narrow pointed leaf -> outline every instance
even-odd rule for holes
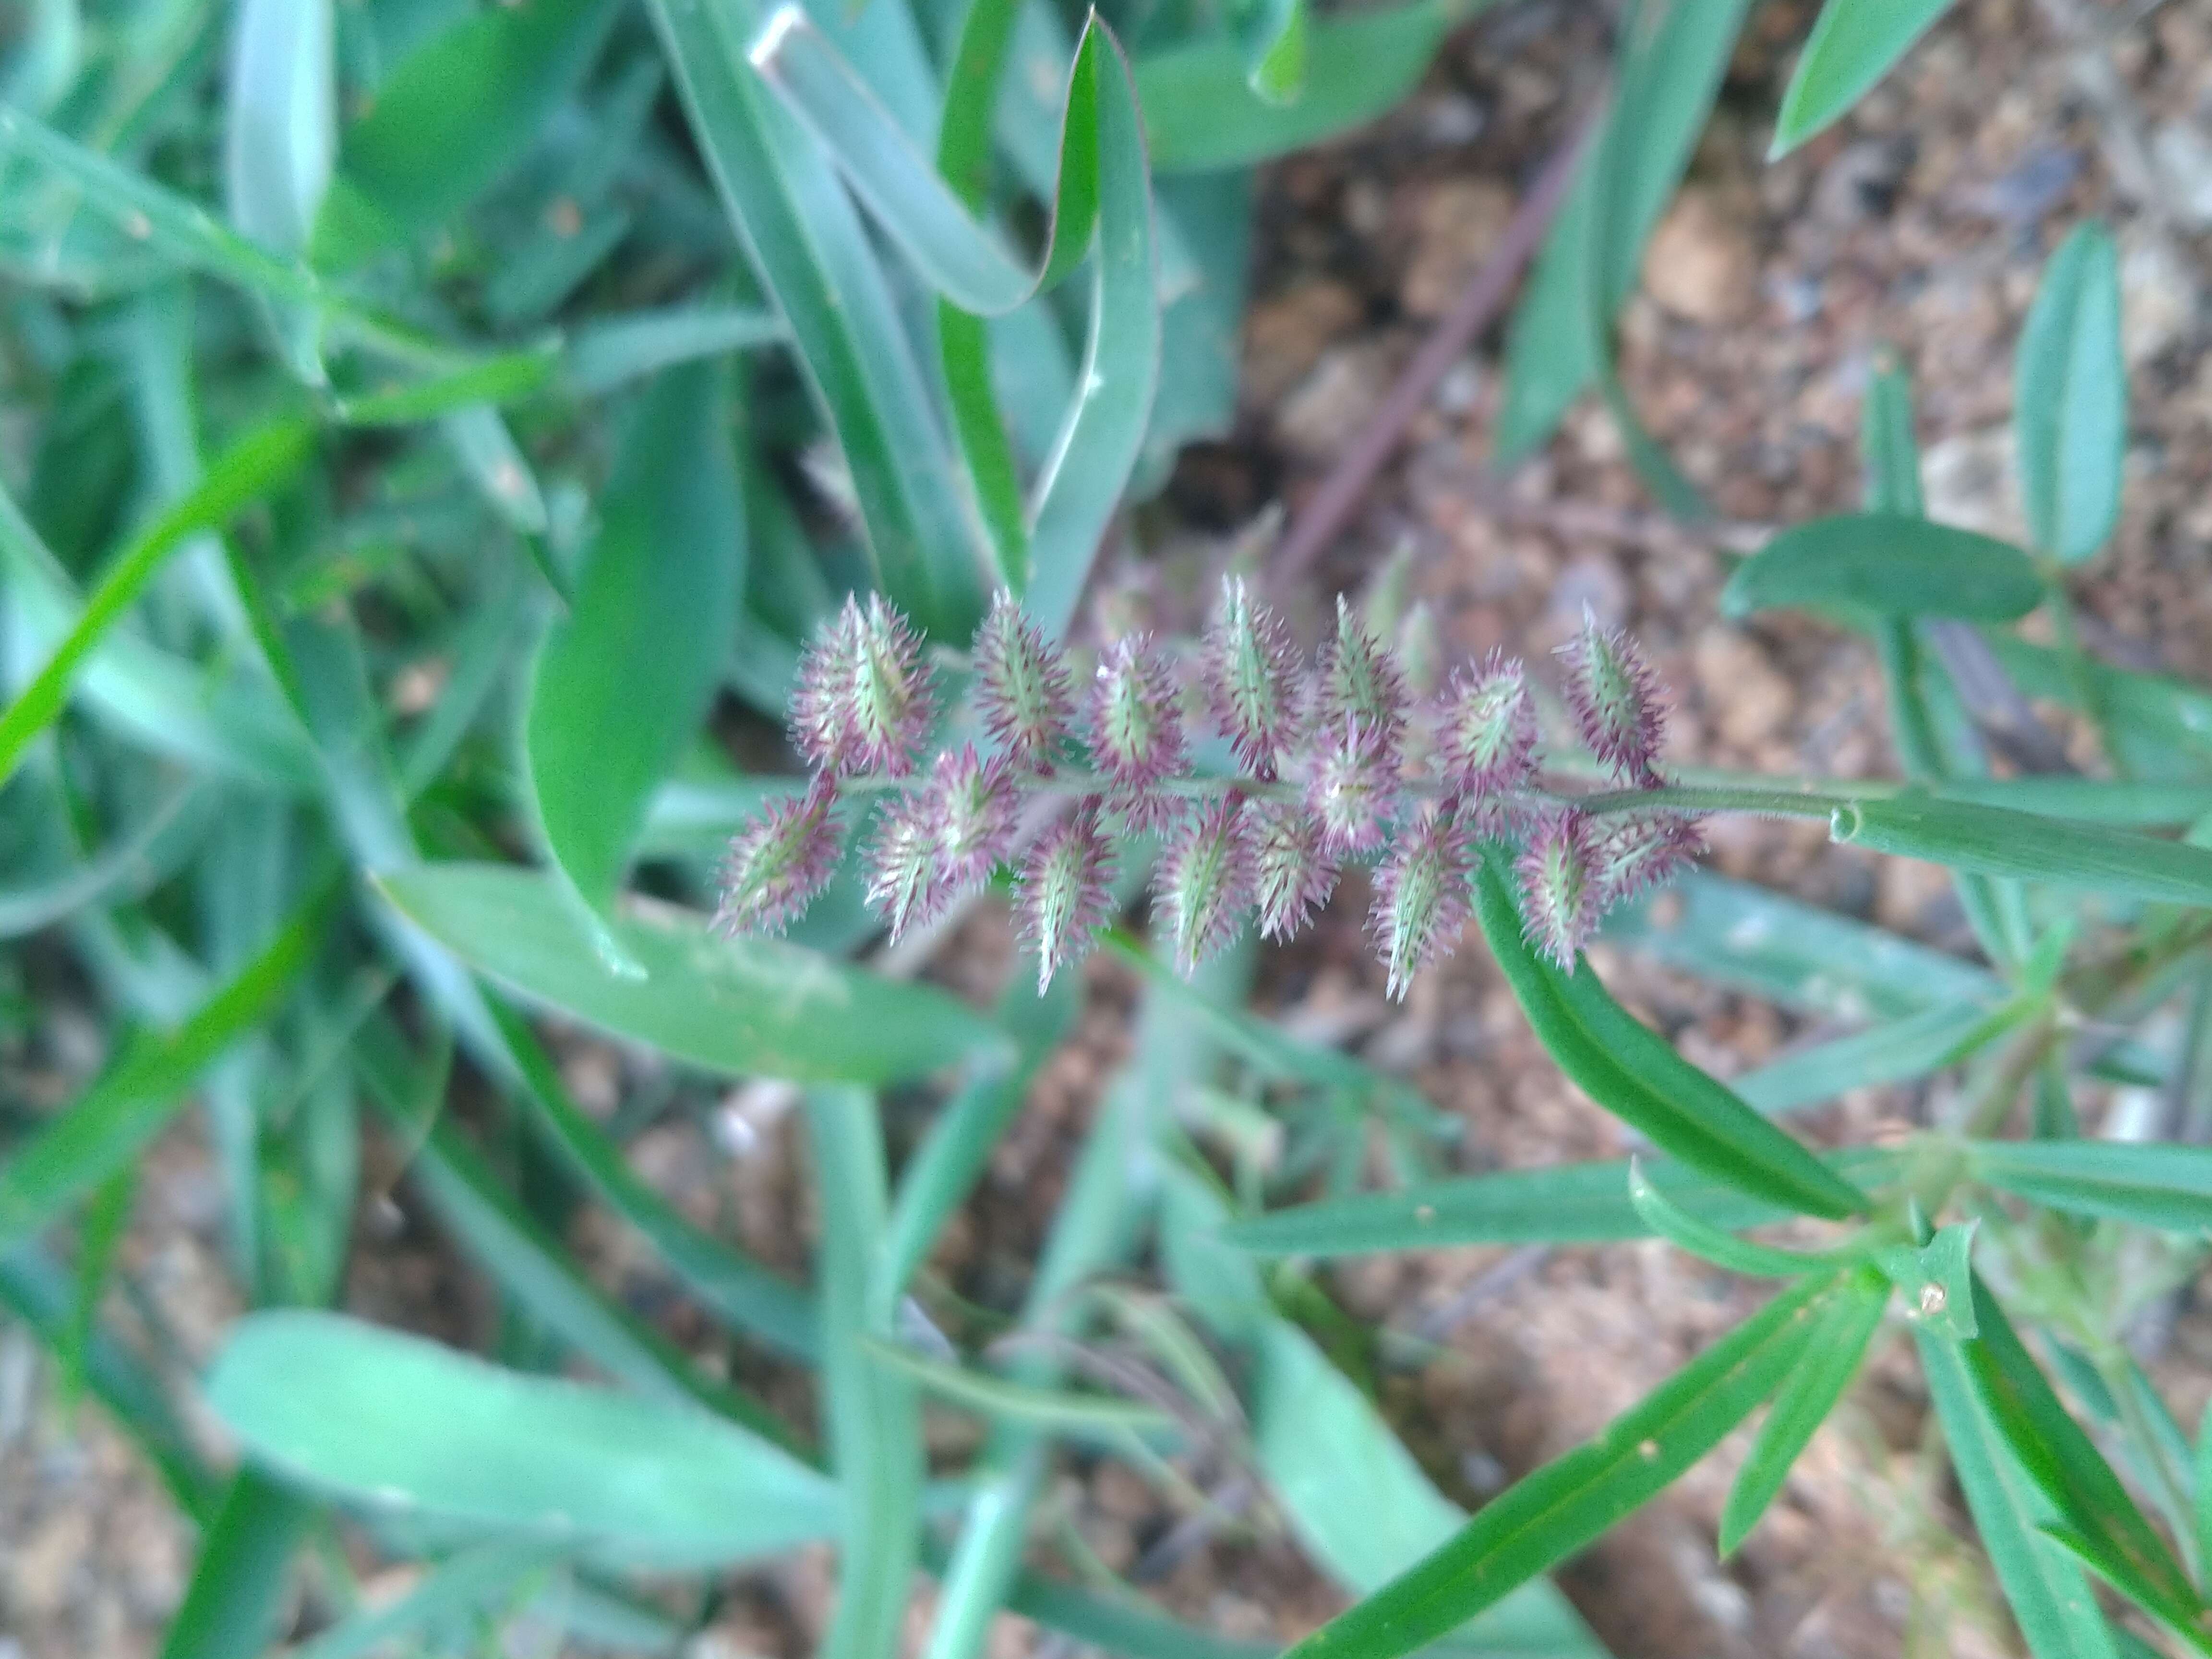
[[[1861,513],[1821,518],[1785,531],[1738,568],[1722,593],[1723,612],[1740,617],[1771,609],[1848,604],[1892,615],[1942,617],[1994,623],[2017,619],[2041,603],[2042,586],[2031,559],[2019,549],[1995,538],[1898,513]]]
[[[1948,9],[1952,0],[1828,0],[1796,64],[1782,102],[1769,160],[1779,158],[1837,120],[1871,89],[1928,28]]]
[[[1395,1659],[1445,1635],[1533,1577],[1576,1553],[1677,1479],[1737,1426],[1781,1382],[1805,1350],[1821,1313],[1841,1291],[1838,1281],[1824,1278],[1784,1292],[1611,1424],[1596,1438],[1537,1470],[1492,1499],[1455,1535],[1416,1565],[1290,1650],[1295,1659]]]
[[[641,977],[618,973],[602,962],[555,882],[523,869],[480,865],[425,866],[383,878],[383,890],[404,916],[453,953],[531,1001],[558,1010],[613,1036],[657,1048],[675,1059],[730,1075],[766,1075],[799,1081],[877,1080],[917,1077],[1004,1042],[990,1026],[944,994],[926,987],[893,982],[775,940],[720,940],[693,915],[658,910],[609,923],[617,946],[644,972]]]
[[[277,1635],[289,1563],[314,1515],[313,1503],[258,1471],[246,1468],[235,1475],[202,1548],[182,1604],[174,1615],[161,1650],[161,1659],[222,1659],[263,1651]]]
[[[2014,424],[2023,502],[2035,545],[2069,566],[2090,559],[2109,538],[2119,514],[2127,434],[2126,374],[2121,343],[2121,305],[2118,251],[2110,234],[2098,224],[2079,226],[2051,257],[2022,330],[2014,373]]]
[[[1476,878],[1477,916],[1490,947],[1536,1035],[1566,1075],[1595,1101],[1669,1154],[1718,1181],[1807,1214],[1839,1218],[1863,1209],[1864,1195],[1711,1077],[1697,1069],[1614,1002],[1585,961],[1570,975],[1531,949],[1498,854],[1486,851]]]
[[[1795,1278],[1834,1264],[1813,1256],[1741,1239],[1679,1207],[1650,1180],[1639,1159],[1630,1159],[1627,1182],[1630,1200],[1638,1215],[1653,1232],[1686,1252],[1729,1270],[1757,1277]]]
[[[331,0],[248,0],[238,9],[234,36],[225,149],[226,193],[231,220],[246,235],[270,247],[295,252],[305,246],[333,168],[336,143],[335,70]]]
[[[1818,1317],[1813,1334],[1780,1389],[1726,1498],[1719,1528],[1718,1550],[1723,1559],[1734,1553],[1782,1489],[1793,1465],[1858,1373],[1890,1294],[1887,1280],[1863,1270],[1845,1279],[1838,1295]]]
[[[254,1460],[271,1471],[380,1513],[434,1519],[586,1546],[602,1559],[674,1568],[755,1559],[832,1534],[839,1522],[839,1494],[825,1479],[770,1443],[694,1407],[501,1369],[423,1340],[333,1314],[291,1310],[252,1314],[232,1327],[205,1382],[207,1403]]]
[[[2212,1228],[2212,1148],[2175,1143],[2135,1143],[2076,1139],[2062,1141],[1977,1141],[1971,1146],[1971,1169],[1976,1178],[2053,1208],[2181,1232],[2197,1233]]]
[[[1994,876],[2017,878],[2139,900],[2199,907],[2212,906],[2212,850],[2113,829],[2040,817],[2005,808],[1942,799],[1915,789],[1891,798],[1858,799],[1836,810],[1831,832],[1835,841]]]

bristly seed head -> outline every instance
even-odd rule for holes
[[[1016,766],[1032,771],[1049,771],[1060,744],[1069,735],[1073,718],[1073,696],[1069,672],[1059,650],[1048,641],[1008,590],[1000,588],[975,638],[972,654],[975,706],[981,720]]]
[[[848,776],[877,772],[902,776],[911,772],[935,714],[934,675],[922,660],[920,642],[905,617],[878,594],[870,596],[865,611],[853,595],[804,656],[793,698],[790,723],[794,741],[812,764],[822,771]]]
[[[1333,891],[1339,872],[1338,861],[1322,850],[1321,825],[1300,803],[1278,799],[1261,799],[1248,803],[1243,813],[1254,867],[1254,891],[1262,936],[1271,939],[1286,939],[1302,929]]]
[[[1171,669],[1143,635],[1127,636],[1108,649],[1098,663],[1090,707],[1091,742],[1096,762],[1121,794],[1137,795],[1186,769],[1188,762],[1180,702]]]
[[[984,884],[999,862],[1012,853],[1017,836],[1019,804],[1011,765],[1004,754],[984,762],[972,743],[941,760],[926,790],[930,800],[929,816],[939,836],[938,854],[945,866],[944,881],[953,893],[962,893]]]
[[[940,851],[944,836],[940,805],[933,791],[925,789],[890,800],[882,809],[868,853],[867,900],[884,921],[894,944],[915,927],[925,926],[941,914],[956,892]]]
[[[1157,890],[1174,939],[1179,970],[1187,975],[1233,939],[1252,902],[1254,885],[1252,861],[1242,819],[1242,801],[1235,797],[1216,797],[1190,815],[1164,851],[1157,875]]]
[[[1017,877],[1017,909],[1023,936],[1039,957],[1039,995],[1045,994],[1056,973],[1083,960],[1110,915],[1113,860],[1101,828],[1101,802],[1087,797],[1048,829],[1033,847]]]
[[[1378,743],[1370,740],[1355,718],[1349,717],[1323,734],[1307,758],[1304,794],[1306,806],[1318,822],[1322,851],[1333,858],[1368,854],[1381,845],[1398,805],[1398,785],[1395,767]]]
[[[1317,656],[1312,694],[1312,726],[1320,732],[1345,730],[1348,722],[1393,774],[1398,767],[1409,698],[1403,679],[1389,653],[1368,633],[1341,595],[1338,598],[1336,633],[1322,645]]]
[[[1565,972],[1574,972],[1577,955],[1595,929],[1601,911],[1595,839],[1587,813],[1571,808],[1547,816],[1536,828],[1516,866],[1522,890],[1524,933],[1528,940]]]
[[[1664,723],[1659,684],[1633,641],[1623,632],[1602,630],[1587,611],[1582,630],[1558,653],[1566,665],[1565,697],[1583,743],[1623,781],[1640,787],[1657,787],[1661,781],[1655,768]]]
[[[841,827],[836,819],[836,785],[827,775],[816,776],[805,794],[774,801],[738,832],[726,850],[720,872],[720,896],[714,924],[726,935],[780,933],[801,914],[834,874],[841,855]]]
[[[1297,658],[1284,625],[1270,609],[1251,599],[1242,577],[1224,578],[1222,605],[1205,637],[1204,679],[1216,722],[1231,744],[1241,763],[1260,779],[1272,780],[1297,744],[1300,722]]]
[[[1616,825],[1597,841],[1597,879],[1601,908],[1628,902],[1670,881],[1690,866],[1706,851],[1704,837],[1694,817],[1672,813],[1627,820]]]
[[[1534,704],[1521,663],[1493,651],[1478,672],[1462,668],[1455,672],[1439,704],[1434,755],[1437,775],[1449,798],[1488,805],[1534,782],[1539,763],[1539,735]]]
[[[1471,913],[1469,893],[1471,860],[1466,831],[1449,811],[1431,808],[1402,830],[1377,875],[1369,926],[1388,973],[1388,995],[1401,1000],[1417,970],[1438,957],[1450,954]]]

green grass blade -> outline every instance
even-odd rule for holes
[[[1888,1283],[1870,1272],[1862,1272],[1846,1279],[1837,1298],[1819,1316],[1811,1339],[1781,1388],[1752,1448],[1729,1492],[1719,1527],[1718,1550],[1723,1559],[1734,1554],[1782,1488],[1793,1465],[1858,1373],[1881,1320],[1889,1293]]]
[[[1179,1437],[1176,1419],[1157,1407],[1108,1395],[1088,1395],[1024,1383],[956,1364],[937,1361],[879,1338],[864,1337],[860,1346],[869,1362],[902,1375],[929,1395],[992,1420],[1109,1449],[1126,1445],[1132,1435],[1149,1440],[1172,1442]]]
[[[559,359],[551,347],[516,351],[475,361],[428,377],[337,399],[331,410],[339,422],[358,427],[403,427],[434,420],[474,404],[500,405],[520,400],[541,388],[553,377]]]
[[[1839,1281],[1823,1279],[1786,1291],[1674,1376],[1593,1440],[1535,1471],[1494,1498],[1441,1548],[1291,1650],[1296,1659],[1395,1659],[1445,1635],[1519,1586],[1575,1553],[1669,1485],[1732,1431],[1785,1377],[1804,1351],[1820,1316],[1840,1291]]]
[[[2127,383],[2121,338],[2121,304],[2118,250],[2108,231],[2094,222],[2081,224],[2051,257],[2021,334],[2014,371],[2014,430],[2023,501],[2034,544],[2067,565],[2091,558],[2109,538],[2119,515],[2127,436]]]
[[[1030,574],[1025,606],[1054,638],[1064,634],[1073,619],[1098,548],[1141,451],[1159,380],[1162,329],[1154,222],[1146,154],[1146,131],[1128,64],[1115,38],[1101,25],[1085,41],[1094,51],[1098,227],[1090,330],[1073,403],[1034,488],[1030,513]]]
[[[525,763],[545,842],[559,869],[596,915],[610,912],[644,823],[652,795],[692,740],[717,685],[744,584],[745,518],[730,439],[731,390],[727,377],[709,364],[667,370],[644,392],[623,434],[569,615],[549,632],[535,662],[525,728]]]
[[[246,235],[270,247],[295,252],[305,246],[332,171],[336,148],[335,58],[331,0],[248,0],[240,7],[234,31],[224,159],[228,216]]]
[[[648,0],[654,24],[682,94],[692,130],[732,220],[787,325],[811,389],[838,440],[862,511],[882,586],[927,631],[964,643],[981,611],[983,557],[957,495],[950,450],[868,236],[820,145],[775,99],[744,58],[756,21],[747,0]]]
[[[141,1036],[71,1105],[0,1167],[0,1252],[29,1240],[134,1159],[185,1104],[194,1079],[224,1051],[271,1014],[322,946],[330,893],[326,887],[301,906],[270,944],[172,1033]]]
[[[2054,1513],[2021,1467],[1989,1416],[1969,1375],[1965,1346],[1923,1329],[1915,1332],[1925,1380],[1958,1480],[2010,1611],[2034,1659],[2118,1659],[2112,1633],[2098,1610],[2094,1593],[2079,1568],[2038,1529]]]
[[[394,1517],[437,1518],[585,1547],[596,1559],[672,1569],[756,1559],[835,1534],[842,1509],[834,1486],[776,1446],[694,1406],[507,1370],[428,1341],[331,1313],[290,1310],[252,1314],[231,1328],[205,1381],[207,1403],[257,1462],[287,1479]]]
[[[1802,1012],[1854,1021],[1906,1016],[1936,1006],[1973,1000],[1994,1003],[2004,992],[2002,980],[1974,963],[1910,939],[1761,887],[1698,870],[1669,885],[1668,904],[1624,906],[1608,917],[1603,933],[1607,941],[1633,945],[1687,973]]]
[[[1488,944],[1537,1036],[1567,1076],[1595,1100],[1673,1157],[1751,1195],[1783,1204],[1808,1214],[1841,1219],[1864,1208],[1863,1195],[1722,1085],[1692,1066],[1613,1000],[1586,962],[1573,974],[1564,973],[1530,948],[1498,854],[1486,851],[1476,878],[1477,916]]]
[[[1631,1158],[1626,1183],[1631,1204],[1650,1231],[1688,1253],[1730,1271],[1757,1277],[1795,1278],[1832,1264],[1818,1258],[1741,1239],[1680,1207],[1652,1183],[1638,1159]]]
[[[418,238],[439,228],[517,160],[593,63],[620,9],[616,0],[533,0],[532,4],[474,12],[408,56],[380,85],[369,112],[342,133],[339,177],[313,233],[315,260],[324,269],[349,269],[386,246]]]
[[[162,1385],[134,1352],[103,1324],[94,1326],[82,1346],[84,1385],[144,1454],[183,1515],[204,1527],[212,1523],[224,1488],[204,1462],[192,1434],[179,1419]],[[14,1316],[52,1352],[59,1357],[70,1339],[73,1294],[73,1279],[36,1247],[24,1246],[0,1253],[0,1306]]]
[[[486,1544],[453,1557],[425,1572],[420,1581],[394,1602],[354,1613],[289,1651],[289,1659],[359,1659],[424,1627],[444,1626],[514,1593],[518,1585],[559,1564],[569,1553],[568,1547],[528,1538]]]
[[[1779,1114],[1835,1099],[1847,1091],[1923,1077],[1957,1063],[2012,1027],[2026,1012],[2008,1013],[1972,1003],[1936,1006],[1784,1055],[1732,1080],[1732,1087],[1744,1101],[1763,1113]]]
[[[182,1603],[171,1623],[161,1652],[162,1659],[225,1659],[262,1652],[276,1635],[289,1563],[314,1514],[311,1501],[249,1468],[236,1475],[207,1535]]]
[[[1313,25],[1307,40],[1305,82],[1295,102],[1275,102],[1253,88],[1245,48],[1227,34],[1194,40],[1140,56],[1134,68],[1153,166],[1161,172],[1218,171],[1248,166],[1324,141],[1376,119],[1413,91],[1449,28],[1486,9],[1487,0],[1449,4],[1448,0],[1417,0],[1413,3],[1376,11],[1340,15]]]
[[[684,1218],[634,1172],[618,1146],[570,1100],[548,1057],[522,1020],[495,1000],[489,1006],[518,1072],[516,1095],[528,1113],[531,1126],[555,1147],[592,1190],[653,1246],[689,1291],[728,1327],[757,1337],[793,1358],[812,1361],[819,1353],[818,1321],[811,1301],[797,1287]]]
[[[836,1087],[810,1091],[805,1107],[818,1182],[823,1221],[819,1279],[828,1440],[845,1508],[836,1615],[823,1650],[829,1659],[896,1659],[918,1556],[921,1498],[926,1468],[918,1390],[913,1378],[874,1360],[867,1340],[890,1338],[893,1309],[875,1273],[888,1213],[888,1183],[877,1101],[866,1089]]]
[[[2180,1232],[2196,1233],[2212,1227],[2212,1148],[2172,1143],[2135,1143],[2077,1139],[2063,1141],[1978,1141],[1970,1144],[1971,1170],[1975,1178],[2051,1207]]]
[[[767,311],[731,307],[684,307],[598,317],[580,325],[571,333],[562,365],[562,380],[579,396],[594,397],[678,364],[784,341],[787,336],[780,319]]]
[[[74,1271],[75,1295],[59,1354],[64,1395],[72,1401],[82,1394],[88,1381],[92,1345],[97,1330],[100,1305],[109,1287],[115,1267],[118,1250],[131,1219],[137,1193],[137,1170],[127,1166],[109,1177],[94,1192],[80,1227]]]
[[[1870,89],[1949,7],[1953,0],[1827,0],[1794,70],[1782,101],[1769,160],[1778,159],[1837,121]]]
[[[1856,800],[1836,810],[1831,836],[1838,842],[1994,876],[2017,878],[2148,902],[2212,907],[2212,850],[2112,829],[2040,817],[2005,808],[1940,799],[1914,789],[1889,799]]]
[[[278,419],[246,434],[215,462],[196,489],[160,514],[118,553],[73,627],[21,695],[0,715],[0,781],[14,773],[27,744],[59,715],[79,667],[108,629],[117,623],[168,557],[199,532],[219,527],[252,502],[283,486],[307,459],[313,443],[313,428],[303,421]]]
[[[1985,1413],[2023,1470],[2056,1510],[2057,1516],[2127,1577],[2130,1594],[2142,1598],[2143,1609],[2172,1626],[2193,1631],[2203,1604],[2185,1572],[2091,1439],[2075,1422],[1984,1285],[1977,1277],[1971,1284],[1978,1339],[1960,1347],[1968,1375]]]
[[[1005,1042],[991,1026],[942,993],[924,986],[894,982],[778,941],[719,939],[696,915],[657,909],[609,924],[618,950],[644,970],[642,978],[615,973],[603,963],[553,880],[520,868],[483,865],[426,866],[383,877],[381,889],[402,914],[447,951],[532,1002],[551,1007],[616,1036],[647,1044],[684,1062],[730,1075],[782,1077],[797,1081],[883,1081],[921,1076]]]
[[[1649,39],[1623,52],[1619,83],[1597,149],[1587,155],[1523,289],[1508,333],[1506,386],[1496,439],[1501,461],[1517,459],[1544,442],[1601,366],[1603,337],[1638,281],[1645,245],[1684,173],[1719,88],[1744,9],[1738,0],[1711,0],[1710,3],[1669,6]],[[1618,221],[1604,225],[1600,161],[1609,136],[1618,127],[1631,135],[1613,148],[1618,159],[1608,193]],[[1593,294],[1605,328],[1592,330]]]
[[[1034,271],[1020,264],[988,226],[979,222],[957,191],[797,4],[786,3],[769,17],[749,56],[763,77],[831,153],[852,188],[931,289],[968,313],[987,316],[1010,313],[1071,272],[1089,246],[1101,207],[1098,57],[1103,26],[1092,19],[1079,43],[1071,74],[1047,244]]]
[[[63,873],[0,890],[0,939],[20,938],[39,931],[76,912],[99,904],[119,887],[141,891],[174,869],[180,856],[207,831],[214,792],[187,784],[179,787],[125,832],[118,835],[97,854]]]
[[[1989,537],[1899,513],[1862,513],[1818,519],[1784,531],[1736,569],[1722,593],[1722,609],[1729,616],[1742,617],[1772,609],[1847,603],[1888,615],[1943,617],[1988,622],[2015,621],[2041,602],[2043,587],[2032,560],[2018,548]]]
[[[1626,1159],[1510,1171],[1419,1183],[1389,1192],[1364,1193],[1297,1206],[1230,1223],[1221,1232],[1224,1242],[1261,1255],[1331,1256],[1492,1243],[1598,1243],[1651,1237],[1652,1228],[1629,1200]],[[1710,1226],[1739,1230],[1774,1224],[1795,1213],[1787,1206],[1747,1195],[1729,1183],[1676,1164],[1650,1164],[1675,1207]],[[1838,1168],[1856,1182],[1878,1186],[1894,1177],[1901,1166],[1897,1153],[1867,1147],[1837,1155]]]

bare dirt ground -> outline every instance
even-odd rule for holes
[[[1778,165],[1761,160],[1791,53],[1814,7],[1780,0],[1756,9],[1684,195],[1662,225],[1621,333],[1623,378],[1649,423],[1730,523],[1717,538],[1674,530],[1652,514],[1603,415],[1585,405],[1548,450],[1504,479],[1485,469],[1498,391],[1496,332],[1454,373],[1322,573],[1348,587],[1407,542],[1449,647],[1474,654],[1500,644],[1538,662],[1589,608],[1641,636],[1676,694],[1672,753],[1680,761],[1849,776],[1893,771],[1875,665],[1858,644],[1805,620],[1722,624],[1716,606],[1729,531],[1802,519],[1856,501],[1859,400],[1875,352],[1892,349],[1913,372],[1931,511],[1956,523],[2017,532],[2009,428],[2012,348],[2043,257],[2081,216],[2101,216],[2120,235],[2134,404],[2130,497],[2117,543],[2077,585],[2093,646],[2122,661],[2212,678],[2212,6],[1966,0],[1850,120]],[[1301,501],[1498,236],[1529,174],[1595,91],[1606,58],[1602,17],[1564,0],[1506,6],[1455,40],[1412,103],[1366,136],[1275,168],[1266,183],[1239,430],[1190,454],[1149,527],[1186,548],[1217,547],[1272,504]],[[1816,1442],[1769,1519],[1734,1560],[1715,1565],[1714,1532],[1738,1443],[1561,1575],[1569,1594],[1623,1659],[2002,1655],[2014,1650],[1950,1488],[1928,1462],[1925,1398],[1908,1354],[1894,1344]],[[1654,1243],[1528,1255],[1473,1249],[1342,1265],[1324,1283],[1360,1319],[1442,1332],[1442,1359],[1386,1378],[1383,1403],[1432,1474],[1468,1503],[1593,1432],[1756,1302],[1742,1284]],[[0,1334],[0,1659],[149,1654],[190,1570],[191,1539],[94,1407],[67,1413],[24,1337]],[[1624,1151],[1617,1127],[1559,1079],[1474,944],[1398,1009],[1383,1004],[1347,892],[1316,939],[1269,964],[1264,994],[1279,1013],[1329,1021],[1462,1121],[1464,1167],[1527,1166]],[[980,1303],[1017,1301],[1101,1079],[1125,1044],[1130,984],[1098,966],[1080,1037],[1051,1067],[937,1266]],[[806,1258],[793,1136],[773,1096],[673,1113],[635,1143],[638,1166],[690,1212],[796,1269]],[[1717,866],[1957,949],[1966,935],[1936,872],[1829,848],[1817,827],[1749,824],[1715,834]],[[181,1133],[161,1149],[125,1256],[189,1359],[205,1353],[228,1310],[205,1149]],[[1339,1605],[1289,1544],[1263,1534],[1213,1543],[1155,1588],[1178,1612],[1237,1636],[1291,1638]],[[400,1188],[395,1204],[371,1206],[349,1298],[357,1311],[457,1337],[483,1333],[490,1314]],[[1630,1001],[1723,1075],[1758,1064],[1795,1034],[1782,1015],[1612,953],[1600,963]],[[700,1656],[810,1652],[822,1626],[830,1565],[819,1554],[737,1583]],[[1124,1567],[1165,1523],[1149,1490],[1109,1465],[1073,1463],[1054,1499],[1107,1564]],[[2185,1423],[2212,1390],[2212,1319],[2185,1304],[2157,1370]],[[605,1282],[688,1334],[646,1258],[586,1216],[576,1240]],[[1816,1137],[1856,1142],[1917,1119],[1926,1103],[1899,1091],[1846,1100],[1810,1121]],[[638,1079],[621,1056],[580,1040],[564,1048],[570,1085],[602,1111]],[[969,929],[950,976],[988,987],[1006,943],[990,919]],[[995,1652],[1053,1651],[1009,1619]]]

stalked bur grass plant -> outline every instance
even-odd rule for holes
[[[1567,973],[1608,909],[1689,866],[1702,848],[1694,813],[1662,801],[1662,692],[1632,641],[1589,621],[1561,653],[1566,704],[1581,741],[1620,787],[1601,796],[1547,787],[1534,703],[1523,664],[1500,655],[1455,673],[1439,696],[1416,700],[1400,663],[1343,603],[1312,664],[1302,665],[1280,619],[1231,577],[1189,673],[1153,640],[1131,635],[1102,651],[1079,715],[1067,659],[1001,590],[975,637],[967,667],[988,750],[966,740],[924,759],[942,722],[939,681],[907,619],[879,596],[849,599],[806,651],[791,703],[789,736],[816,772],[799,795],[772,803],[734,836],[724,863],[718,925],[729,934],[775,933],[791,924],[836,872],[848,833],[866,833],[867,896],[895,942],[1011,870],[1022,933],[1037,959],[1039,994],[1091,950],[1112,909],[1113,844],[1123,836],[1157,832],[1164,842],[1154,874],[1155,902],[1185,975],[1220,953],[1251,921],[1272,940],[1294,936],[1328,898],[1346,860],[1376,865],[1369,926],[1393,996],[1454,942],[1471,915],[1471,884],[1484,844],[1522,847],[1515,865],[1528,940]],[[1202,770],[1190,739],[1207,725],[1242,769]]]

